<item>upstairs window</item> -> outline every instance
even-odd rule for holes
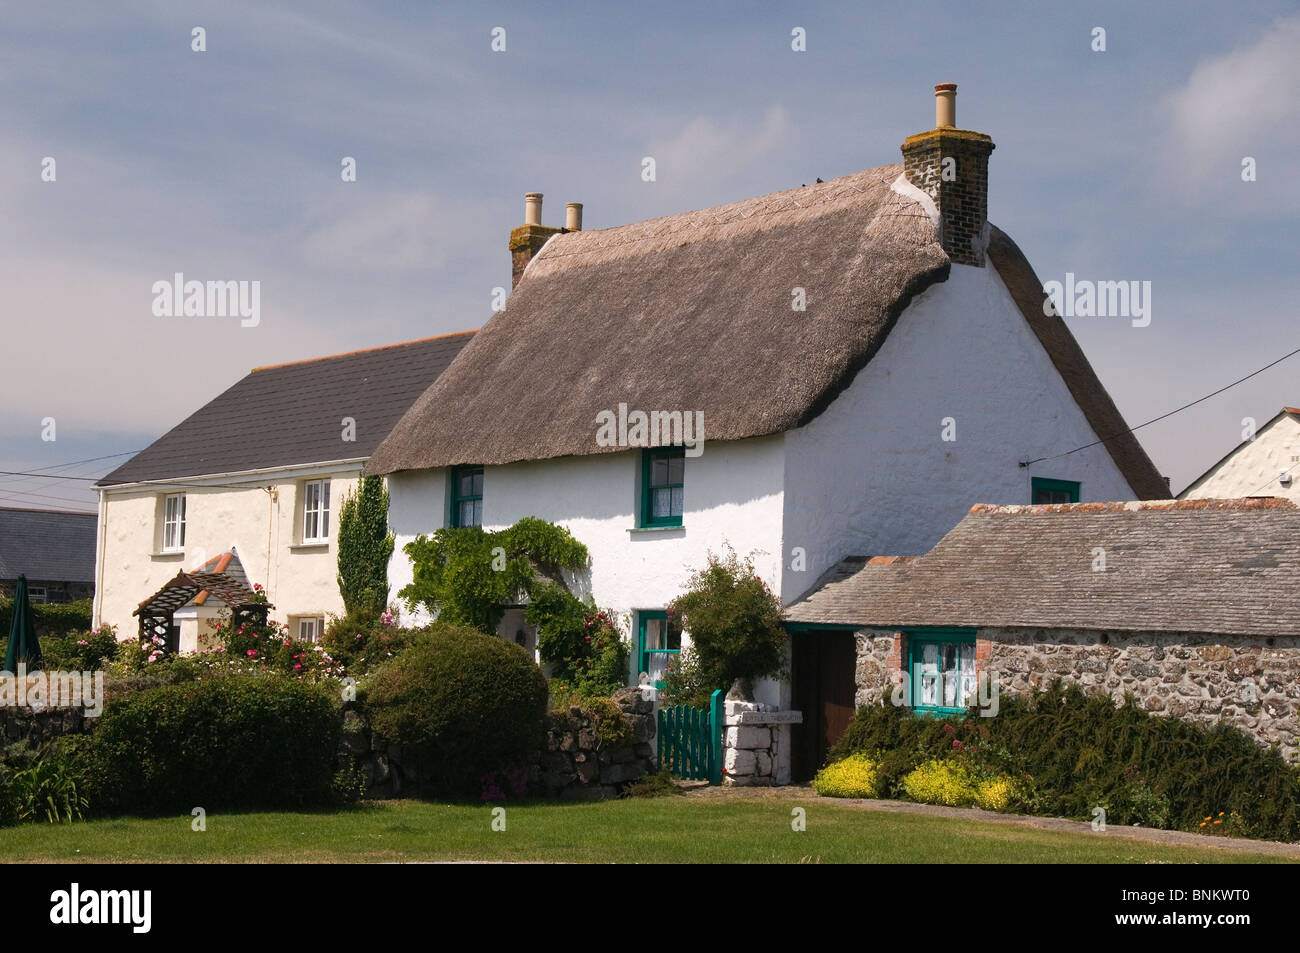
[[[484,470],[483,466],[459,466],[452,468],[451,479],[451,519],[453,527],[460,528],[482,525],[482,505]]]
[[[329,512],[330,480],[325,480],[307,481],[304,487],[303,536],[303,543],[328,541],[329,536]]]
[[[1080,499],[1080,482],[1033,477],[1031,481],[1031,500],[1033,504],[1055,504],[1078,503]]]
[[[684,469],[685,453],[683,448],[668,447],[643,450],[642,474],[641,525],[647,527],[670,527],[682,525],[684,494]]]
[[[184,549],[185,541],[185,522],[186,502],[185,493],[167,495],[164,499],[164,516],[162,540],[162,548],[164,552],[178,552]]]

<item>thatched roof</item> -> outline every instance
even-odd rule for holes
[[[783,432],[806,424],[820,414],[874,356],[912,297],[948,276],[950,261],[937,240],[935,222],[913,196],[893,189],[903,166],[894,164],[747,201],[614,228],[557,234],[532,260],[504,310],[493,316],[436,382],[413,404],[366,464],[369,473],[586,455],[625,449],[596,443],[597,415],[625,403],[631,411],[703,411],[706,441],[734,440]],[[1060,318],[1042,318],[1040,283],[1038,321],[1031,321],[1100,436],[1127,429]],[[1167,496],[1163,482],[1132,436],[1114,443],[1116,461],[1139,496]],[[995,232],[993,264],[1034,283],[1033,272],[1005,236]],[[792,310],[794,288],[806,290],[806,311]]]
[[[1245,499],[1012,506],[978,505],[926,555],[905,562],[847,558],[827,572],[810,593],[786,609],[784,618],[793,623],[894,627],[923,626],[1028,627],[1278,636],[1300,634],[1300,508],[1279,497]],[[1105,551],[1105,569],[1098,570],[1097,550]]]

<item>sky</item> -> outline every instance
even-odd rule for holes
[[[913,3],[484,3],[66,2],[47,4],[0,1],[0,471],[44,470],[40,477],[0,475],[0,505],[92,510],[90,483],[51,475],[101,476],[258,366],[480,327],[490,316],[493,288],[510,287],[509,230],[523,222],[523,193],[544,192],[544,224],[563,224],[564,202],[584,202],[584,228],[606,227],[729,202],[898,161],[903,138],[934,126],[933,84],[958,82],[957,125],[992,135],[988,218],[1017,240],[1041,278],[1151,281],[1151,322],[1143,328],[1116,316],[1066,319],[1130,426],[1154,418],[1252,372],[1300,346],[1294,265],[1300,196],[1300,6],[1294,3],[917,4]],[[1243,417],[1263,422],[1300,399],[1300,356],[1137,434],[1177,491],[1240,442]],[[260,320],[155,315],[153,284],[180,272],[188,279],[260,281]],[[642,157],[656,158],[655,182],[642,181]],[[343,157],[355,159],[356,181],[342,181]],[[806,50],[791,49],[794,29],[804,30]],[[1242,180],[1245,158],[1254,159],[1255,181]]]

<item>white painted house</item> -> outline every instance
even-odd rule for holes
[[[727,544],[754,557],[763,577],[788,605],[847,554],[924,554],[978,502],[1019,503],[1167,498],[1166,484],[1127,427],[1061,318],[1045,315],[1043,287],[1012,240],[984,220],[989,137],[954,128],[949,87],[941,87],[938,127],[903,143],[904,162],[728,205],[602,230],[583,230],[576,205],[564,230],[541,226],[541,196],[528,195],[525,224],[510,235],[516,287],[504,310],[494,315],[374,452],[366,471],[387,475],[397,544],[389,575],[394,594],[412,578],[403,544],[446,525],[474,523],[496,530],[532,515],[566,526],[592,553],[588,584],[597,604],[625,616],[635,643],[633,670],[655,674],[690,637],[666,630],[664,610],[709,552]],[[817,707],[807,694],[825,671],[852,686],[852,662],[803,632],[812,650],[800,653],[792,679],[759,686],[759,701]],[[703,446],[638,447],[635,411],[703,415]],[[611,414],[629,424],[622,446],[600,430]],[[504,622],[500,634],[533,644],[517,613]],[[1105,444],[1027,467],[1021,462],[1062,453],[1107,437]]]
[[[1278,413],[1195,480],[1179,494],[1179,499],[1234,498],[1253,496],[1282,497],[1300,503],[1300,408],[1284,407]]]
[[[234,592],[261,585],[275,608],[272,619],[289,624],[293,635],[312,640],[318,638],[329,615],[342,614],[333,539],[339,508],[346,494],[356,487],[364,461],[401,415],[462,349],[472,331],[328,357],[257,368],[97,483],[100,500],[96,551],[94,621],[115,625],[119,639],[140,635],[138,608],[181,574],[230,574]],[[180,605],[165,597],[158,604],[171,621],[157,620],[175,650],[193,652],[227,606],[218,595],[225,588],[219,579],[211,587],[173,587],[170,594],[192,588],[197,595]]]

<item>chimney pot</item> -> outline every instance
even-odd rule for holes
[[[582,228],[582,213],[583,207],[582,203],[571,203],[566,203],[566,221],[565,228],[569,231],[580,231]]]
[[[936,128],[955,128],[955,102],[957,83],[943,83],[935,85],[936,109]]]
[[[525,225],[541,225],[541,220],[543,193],[535,192],[525,193]]]

